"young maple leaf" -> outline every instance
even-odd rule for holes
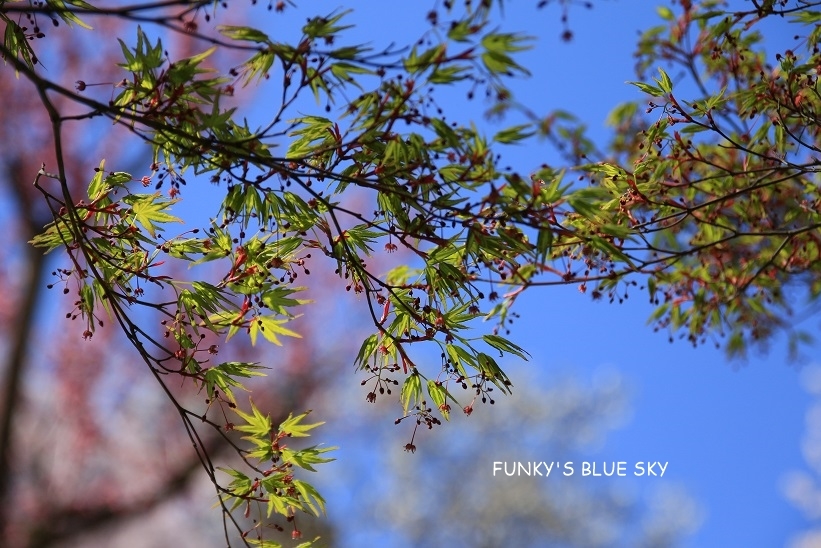
[[[157,225],[172,222],[182,223],[182,220],[164,211],[178,201],[176,200],[165,200],[159,192],[154,194],[146,194],[130,195],[123,198],[123,201],[131,206],[135,221],[141,224],[149,233],[152,237],[156,237]]]

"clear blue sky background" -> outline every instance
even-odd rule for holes
[[[775,340],[768,355],[754,355],[745,362],[729,363],[722,352],[708,346],[694,349],[684,342],[668,343],[666,334],[654,334],[645,322],[651,310],[644,292],[635,291],[624,305],[593,303],[573,287],[534,289],[517,310],[523,315],[513,331],[513,337],[530,351],[534,358],[527,366],[510,362],[508,371],[516,384],[517,368],[537,368],[544,379],[570,370],[585,375],[602,366],[611,366],[624,373],[634,390],[633,421],[610,437],[604,449],[590,457],[598,461],[669,461],[665,478],[686,487],[702,506],[705,519],[698,533],[687,543],[691,546],[780,546],[808,524],[783,498],[778,484],[789,470],[804,467],[799,448],[808,396],[801,391],[796,367],[787,363],[783,338]],[[594,9],[571,8],[570,24],[575,36],[570,44],[562,42],[559,6],[536,11],[534,1],[505,2],[504,30],[525,32],[536,37],[535,49],[523,57],[523,64],[534,73],[513,86],[518,99],[542,113],[558,107],[575,113],[588,123],[592,136],[602,142],[606,135],[604,119],[618,102],[639,98],[639,91],[624,82],[634,79],[632,54],[640,30],[659,23],[655,1],[596,0]],[[401,44],[414,39],[426,28],[424,18],[429,2],[390,2],[391,17],[385,17],[385,2],[369,11],[366,2],[357,2],[351,18],[360,30],[359,38],[379,46],[393,40]],[[557,161],[547,146],[526,146],[510,150],[508,156],[515,168],[526,171],[545,161]],[[464,109],[475,116],[482,105],[468,105],[457,96],[445,109]],[[491,465],[476,455],[476,466]],[[322,3],[332,9],[338,4]]]

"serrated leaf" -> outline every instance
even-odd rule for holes
[[[103,179],[103,175],[105,163],[105,159],[102,159],[91,182],[89,183],[88,192],[89,198],[93,201],[98,199],[107,192],[109,187]]]
[[[403,406],[404,413],[407,414],[411,405],[416,405],[421,398],[421,382],[420,375],[414,370],[405,380],[402,387],[400,395],[400,399]]]
[[[257,29],[244,26],[218,25],[217,29],[222,35],[234,40],[248,41],[260,43],[269,43],[271,42],[267,34]]]
[[[234,409],[235,413],[244,420],[246,424],[235,426],[235,429],[239,431],[249,433],[257,437],[262,437],[269,436],[272,430],[272,424],[270,416],[263,414],[256,406],[252,400],[250,401],[251,413],[246,413],[238,408]]]
[[[92,11],[96,10],[96,8],[83,0],[54,0],[49,0],[49,2],[55,9],[55,13],[69,25],[74,24],[88,30],[92,30],[92,27],[87,24],[74,14],[66,5],[82,8],[82,9]]]
[[[259,316],[252,319],[249,326],[249,335],[254,346],[256,343],[258,334],[262,333],[265,339],[278,346],[283,346],[277,335],[281,335],[299,338],[303,338],[299,334],[289,329],[282,326],[282,324],[287,323],[290,319],[278,319],[268,316]]]
[[[358,365],[359,369],[366,369],[368,366],[368,359],[375,353],[378,346],[378,334],[372,334],[364,340],[353,364]]]
[[[483,340],[488,344],[502,353],[508,353],[513,354],[525,360],[526,360],[531,356],[522,348],[501,336],[489,334],[482,336]]]
[[[493,140],[499,143],[505,144],[509,144],[524,140],[536,134],[536,130],[532,129],[532,124],[522,124],[508,128],[507,128],[498,132],[494,135]]]
[[[664,91],[657,87],[642,82],[630,81],[625,83],[627,83],[635,86],[639,88],[643,92],[655,97],[659,97],[664,95]]]
[[[672,93],[672,82],[667,73],[659,66],[658,70],[660,74],[660,79],[656,79],[656,81],[659,85],[659,88],[666,93]]]
[[[289,288],[283,287],[274,287],[263,292],[260,296],[261,300],[269,309],[278,314],[291,316],[288,309],[313,302],[311,299],[295,299],[288,296],[305,289],[304,287],[293,287]]]
[[[265,368],[254,363],[246,362],[225,362],[213,367],[206,369],[204,373],[204,380],[206,388],[206,392],[209,399],[215,398],[215,390],[219,389],[231,402],[237,403],[233,395],[232,388],[239,388],[243,390],[248,391],[235,377],[249,378],[257,376],[266,376],[259,369]]]
[[[324,424],[324,422],[320,422],[308,424],[302,424],[302,421],[309,415],[311,411],[306,411],[306,412],[296,416],[289,414],[289,417],[279,425],[279,431],[294,437],[305,437],[309,436],[308,432],[313,429]]]
[[[428,394],[429,394],[435,405],[445,419],[448,420],[450,415],[449,410],[449,406],[447,402],[448,398],[455,400],[448,392],[444,386],[432,380],[428,380],[427,385]]]
[[[182,223],[182,220],[164,211],[175,204],[177,200],[164,200],[159,193],[149,195],[147,194],[131,195],[124,197],[122,201],[131,206],[135,221],[142,225],[149,233],[152,237],[156,237],[156,232],[158,229],[158,224],[163,224],[173,222]]]

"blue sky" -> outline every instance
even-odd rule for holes
[[[684,342],[668,343],[666,334],[654,334],[645,322],[651,310],[645,293],[635,290],[624,305],[595,304],[573,287],[534,289],[517,309],[522,315],[511,336],[534,356],[528,365],[509,360],[507,370],[515,384],[524,369],[535,369],[544,380],[569,372],[587,377],[603,366],[615,368],[626,377],[634,395],[632,421],[609,437],[606,445],[591,456],[589,460],[638,462],[651,460],[669,462],[664,479],[685,487],[703,508],[703,527],[688,541],[689,546],[780,546],[808,524],[784,499],[778,487],[785,473],[804,466],[799,447],[809,397],[799,388],[798,367],[810,362],[787,363],[784,338],[776,338],[767,354],[754,353],[744,362],[727,362],[724,353],[709,346],[694,349]],[[560,10],[555,5],[536,11],[534,2],[506,2],[502,29],[529,33],[537,38],[534,49],[523,56],[521,63],[532,71],[532,78],[519,80],[512,86],[518,99],[537,111],[565,109],[581,116],[600,143],[606,135],[604,120],[616,103],[639,98],[639,91],[624,82],[634,79],[632,54],[639,31],[660,22],[654,10],[658,2],[598,1],[593,9],[571,8],[570,24],[575,36],[571,43],[561,42]],[[414,39],[424,28],[425,3],[393,3],[391,21],[402,20],[403,25],[387,24],[379,8],[369,12],[359,7],[351,18],[363,32],[358,37],[380,46],[390,40]],[[505,151],[514,167],[525,171],[553,158],[547,145],[529,145]],[[623,482],[641,490],[656,479],[624,478]],[[460,108],[457,95],[446,108]],[[461,107],[481,113],[481,104]],[[477,454],[477,466],[489,465]]]

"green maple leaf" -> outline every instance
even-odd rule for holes
[[[141,224],[149,233],[152,237],[156,236],[157,225],[165,223],[174,222],[182,223],[181,219],[169,214],[164,211],[178,201],[176,200],[164,200],[158,192],[154,194],[148,194],[130,195],[123,198],[123,202],[129,204],[132,208],[132,212],[135,221]]]

